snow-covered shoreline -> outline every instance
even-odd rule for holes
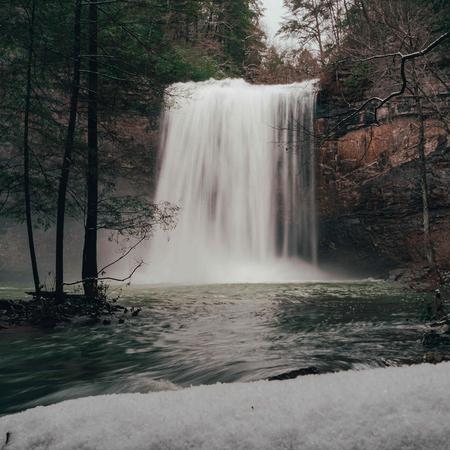
[[[177,391],[99,396],[71,400],[45,407],[40,407],[0,418],[0,450],[50,449],[66,450],[71,449],[209,449],[302,449],[306,450],[351,449],[425,449],[442,450],[450,448],[450,362],[437,365],[424,365],[307,376],[287,381],[265,381],[193,387]],[[8,444],[4,445],[8,434]]]

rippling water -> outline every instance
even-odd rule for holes
[[[70,326],[46,332],[29,329],[0,331],[0,414],[15,412],[30,407],[82,396],[110,393],[155,391],[208,383],[258,380],[287,371],[313,365],[324,371],[390,365],[420,361],[424,351],[420,341],[423,326],[419,321],[421,295],[381,282],[349,283],[213,285],[176,287],[154,287],[130,289],[123,294],[122,304],[144,306],[139,316],[116,326]]]

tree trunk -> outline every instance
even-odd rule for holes
[[[422,206],[423,229],[424,237],[424,245],[425,253],[428,264],[432,271],[435,271],[436,267],[430,229],[429,206],[429,192],[427,178],[427,169],[425,149],[424,119],[421,98],[420,100],[418,89],[415,89],[416,104],[418,121],[419,121],[419,137],[418,144],[419,162],[420,180],[421,184]]]
[[[320,21],[318,15],[318,13],[315,9],[314,14],[316,29],[315,28],[316,33],[316,38],[319,48],[319,57],[321,66],[324,67],[325,63],[325,57],[323,45],[322,40],[322,35],[320,25]],[[314,6],[315,8],[315,3]]]
[[[89,91],[88,98],[88,159],[87,182],[87,211],[85,229],[85,237],[83,253],[83,268],[82,273],[85,295],[89,297],[95,297],[97,293],[97,236],[98,180],[98,148],[97,115],[98,64],[97,59],[97,31],[98,21],[97,0],[90,0],[89,5],[89,63],[88,86]]]
[[[63,297],[64,267],[63,261],[64,255],[64,231],[65,217],[66,195],[71,164],[77,115],[78,102],[80,83],[80,66],[81,36],[81,0],[75,0],[74,33],[74,38],[72,56],[74,61],[70,105],[69,119],[60,178],[59,183],[57,207],[56,238],[55,288],[56,298],[62,301]]]
[[[420,96],[419,82],[415,62],[412,60],[412,69],[411,73],[412,77],[412,88],[415,99],[417,116],[419,124],[418,147],[420,182],[421,186],[422,206],[423,235],[424,241],[424,251],[429,266],[433,274],[439,276],[435,262],[434,251],[431,237],[429,211],[429,194],[427,178],[427,167],[425,151],[425,124],[422,104],[422,100]],[[413,44],[410,39],[411,48],[413,48]]]
[[[23,148],[23,180],[25,203],[26,222],[30,255],[35,290],[36,294],[40,292],[40,284],[35,249],[33,232],[31,206],[30,183],[30,160],[29,137],[29,122],[31,103],[31,74],[34,45],[34,29],[36,0],[32,0],[32,7],[29,31],[28,58],[27,64],[26,87],[25,100],[24,123]]]

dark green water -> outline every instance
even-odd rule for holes
[[[423,327],[419,320],[422,296],[382,282],[348,283],[216,285],[179,287],[152,287],[131,289],[124,293],[121,303],[142,306],[143,310],[138,317],[116,326],[99,325],[94,327],[68,326],[47,332],[28,329],[0,331],[0,414],[12,413],[37,405],[44,405],[71,398],[108,393],[153,391],[207,383],[258,380],[290,370],[310,366],[326,370],[373,367],[421,361],[424,350],[420,341]],[[22,292],[2,289],[1,297],[20,296]]]

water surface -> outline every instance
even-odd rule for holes
[[[361,282],[357,283],[255,284],[144,287],[126,290],[120,303],[144,307],[139,316],[114,326],[100,325],[92,327],[71,325],[44,332],[31,329],[0,330],[0,414],[11,413],[30,407],[88,395],[125,392],[146,392],[208,383],[258,380],[290,370],[311,366],[327,371],[403,364],[421,360],[424,350],[421,343],[423,324],[419,322],[421,295],[406,291],[400,287],[380,282]],[[4,289],[1,296],[12,296],[13,291]]]

